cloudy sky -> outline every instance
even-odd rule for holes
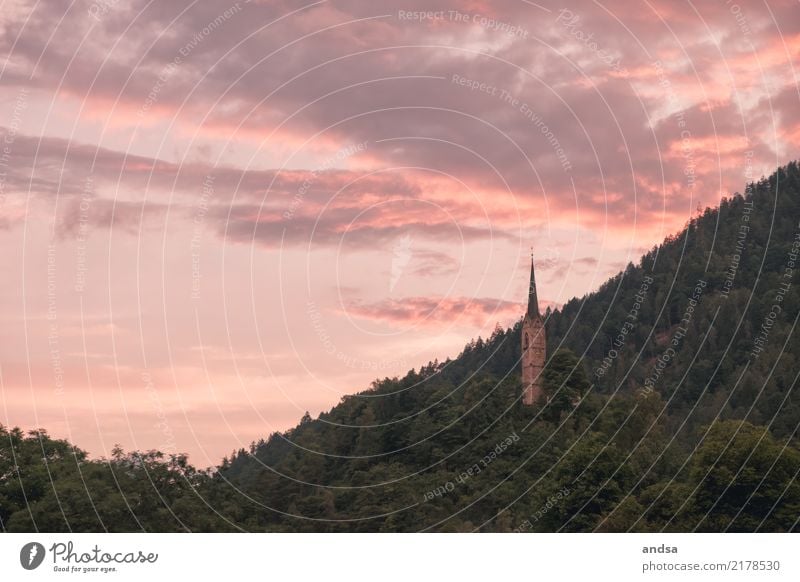
[[[519,318],[525,298],[530,246],[534,246],[542,308],[589,292],[698,212],[798,155],[800,143],[800,2],[789,0],[683,2],[679,0],[540,2],[526,1],[284,1],[4,0],[0,12],[0,273],[0,424],[45,428],[101,456],[114,445],[189,452],[197,465],[210,465],[235,448],[293,425],[306,410],[315,415],[373,380],[458,353],[464,343]]]

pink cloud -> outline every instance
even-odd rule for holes
[[[390,299],[374,303],[366,304],[354,302],[348,304],[345,311],[355,317],[387,322],[404,326],[438,326],[444,323],[478,326],[485,326],[496,321],[505,321],[519,316],[525,308],[519,303],[487,298],[449,297],[408,297],[400,299]]]

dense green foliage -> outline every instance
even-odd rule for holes
[[[470,343],[456,359],[432,363],[401,378],[383,379],[313,420],[307,414],[297,427],[239,451],[208,473],[194,470],[183,457],[118,452],[113,458],[93,461],[67,443],[39,433],[0,432],[0,523],[5,530],[90,530],[415,531],[785,531],[797,530],[800,513],[800,451],[795,433],[800,423],[800,398],[796,389],[798,337],[793,331],[798,315],[798,286],[794,276],[800,232],[800,169],[795,162],[691,220],[680,234],[669,239],[590,294],[546,315],[549,359],[544,374],[547,401],[531,408],[519,405],[519,325]]]
[[[43,431],[32,431],[26,435],[17,429],[9,431],[0,426],[0,524],[7,531],[153,531],[220,530],[225,528],[225,522],[211,510],[207,501],[211,480],[208,472],[199,472],[189,464],[183,455],[166,456],[158,451],[126,454],[116,447],[111,459],[89,460],[86,453],[66,441],[53,439]]]

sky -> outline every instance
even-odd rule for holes
[[[585,295],[709,206],[800,155],[800,3],[796,0],[682,2],[678,0],[538,2],[526,1],[287,1],[3,0],[0,21],[0,424],[28,429],[42,427],[100,457],[114,447],[184,452],[199,466],[216,465],[228,452],[295,425],[306,410],[315,416],[373,381],[458,354],[469,340],[514,323],[523,314],[533,247],[541,309]]]

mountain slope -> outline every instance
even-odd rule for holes
[[[800,467],[795,432],[800,422],[800,400],[795,389],[799,337],[792,332],[798,313],[798,288],[793,277],[800,238],[800,171],[794,162],[690,221],[682,232],[664,242],[594,292],[547,314],[549,360],[545,380],[551,402],[529,410],[518,405],[519,325],[472,343],[455,360],[431,364],[402,378],[377,381],[369,391],[346,398],[331,411],[226,459],[217,479],[235,485],[256,501],[246,523],[251,528],[316,530],[483,530],[702,529],[793,529],[800,496],[791,475]],[[771,510],[770,495],[780,496],[782,510]]]

